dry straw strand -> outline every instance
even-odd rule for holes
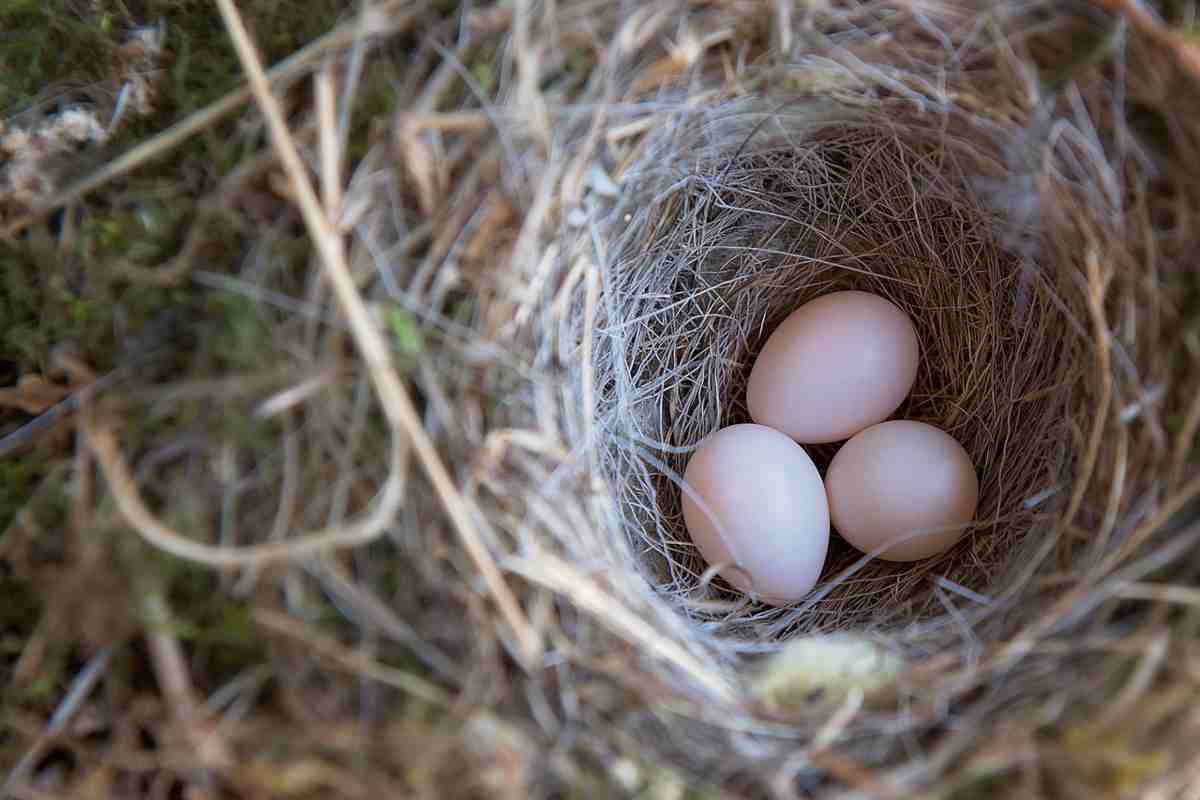
[[[321,254],[326,275],[347,318],[385,412],[394,428],[393,436],[406,435],[435,486],[466,547],[517,639],[518,652],[524,663],[532,666],[539,657],[541,646],[520,605],[505,582],[477,529],[476,519],[464,498],[459,494],[427,434],[392,364],[387,346],[363,302],[346,266],[341,237],[330,220],[325,217],[282,113],[271,92],[267,76],[239,13],[231,0],[218,0],[218,5],[250,81],[251,88],[267,120],[273,143],[291,179],[296,198],[310,233]]]

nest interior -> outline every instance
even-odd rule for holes
[[[704,434],[748,419],[744,398],[746,377],[757,350],[780,319],[811,298],[831,291],[857,289],[887,297],[911,314],[923,345],[919,376],[910,398],[895,416],[928,422],[949,431],[971,452],[981,477],[979,523],[961,546],[938,558],[905,565],[868,561],[835,537],[822,586],[792,614],[759,612],[777,630],[824,630],[883,625],[945,613],[934,592],[933,577],[985,594],[1026,536],[1062,508],[1058,486],[1071,471],[1069,420],[1087,404],[1087,307],[1067,268],[1023,255],[1011,224],[987,192],[1005,173],[1003,144],[955,114],[909,114],[901,103],[869,112],[810,101],[767,107],[735,102],[695,115],[649,148],[646,170],[630,170],[631,199],[617,210],[617,240],[604,290],[613,297],[599,317],[597,370],[602,428],[633,457],[614,456],[611,478],[631,510],[631,535],[645,543],[651,569],[664,592],[692,597],[705,567],[687,544],[677,485],[689,450]],[[823,469],[836,446],[807,447]]]

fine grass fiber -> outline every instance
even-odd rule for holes
[[[0,539],[1,638],[3,790],[16,796],[825,798],[1184,797],[1198,782],[1200,467],[1200,227],[1200,82],[1195,3],[986,2],[428,3],[358,3],[268,86],[258,62],[278,26],[220,0],[221,24],[252,87],[186,113],[181,129],[140,139],[132,157],[71,175],[72,183],[33,204],[1,203],[6,246],[74,276],[72,302],[114,305],[87,327],[115,351],[63,358],[58,334],[25,337],[14,371],[44,371],[65,394],[51,426],[25,404],[1,420],[37,468],[4,468],[13,521]],[[721,426],[746,421],[745,383],[756,353],[779,320],[808,299],[845,288],[885,295],[912,316],[923,348],[916,387],[897,415],[943,427],[971,453],[982,483],[978,517],[955,548],[928,561],[896,565],[862,556],[835,536],[822,581],[804,601],[778,609],[732,591],[698,555],[682,522],[680,477],[696,442]],[[62,253],[119,196],[123,213],[146,223],[122,191],[148,169],[187,198],[194,230],[157,239],[153,257],[95,251],[83,268]],[[171,325],[145,346],[123,346],[124,290],[147,292],[172,308]],[[163,156],[201,140],[229,161],[203,181]],[[808,448],[823,469],[836,447]]]
[[[1005,176],[1003,130],[980,130],[952,108],[942,113],[912,112],[903,101],[884,101],[870,111],[806,99],[764,110],[762,101],[724,103],[671,126],[670,136],[648,144],[644,168],[631,167],[605,282],[613,301],[604,305],[597,322],[598,425],[613,438],[608,466],[630,512],[628,536],[646,542],[661,590],[692,597],[706,566],[697,560],[681,525],[678,480],[694,443],[721,426],[749,421],[744,398],[747,374],[759,346],[784,316],[807,301],[830,291],[857,289],[887,297],[912,316],[922,345],[920,378],[898,416],[936,424],[965,445],[982,475],[979,521],[962,546],[939,558],[903,565],[864,559],[837,538],[824,583],[809,600],[782,614],[762,607],[746,608],[772,638],[783,632],[890,627],[944,614],[932,577],[985,594],[1013,559],[1027,565],[1032,554],[1014,554],[1035,526],[1053,538],[1051,520],[1068,493],[1056,487],[1073,469],[1068,419],[1095,389],[1087,385],[1087,311],[1080,287],[1004,243],[1017,232],[988,195],[988,184]],[[823,469],[837,446],[806,447]]]

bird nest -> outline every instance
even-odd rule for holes
[[[730,739],[790,788],[821,785],[830,776],[887,794],[852,765],[890,763],[910,741],[926,741],[893,775],[903,792],[947,769],[948,753],[967,751],[979,733],[1041,703],[1064,709],[1082,693],[1127,676],[1127,659],[1091,660],[1085,641],[1138,629],[1139,603],[1166,590],[1143,579],[1196,575],[1178,560],[1199,535],[1178,516],[1195,493],[1196,373],[1181,336],[1193,303],[1187,253],[1200,242],[1186,220],[1200,199],[1165,162],[1164,137],[1193,150],[1198,140],[1166,105],[1153,76],[1168,73],[1193,98],[1197,90],[1149,53],[1121,54],[1121,77],[1035,79],[1034,68],[1068,70],[1050,37],[1029,36],[1019,56],[1000,45],[969,41],[966,10],[948,8],[930,17],[884,3],[861,17],[850,11],[810,15],[806,35],[821,44],[797,62],[745,70],[733,89],[695,63],[688,88],[659,89],[651,119],[634,141],[594,148],[586,127],[563,126],[574,159],[564,174],[562,217],[527,270],[518,312],[498,315],[541,371],[564,376],[553,391],[510,394],[525,427],[552,437],[557,460],[525,474],[511,473],[494,489],[523,508],[513,572],[573,603],[571,625],[609,630],[634,646],[625,669],[661,686],[704,724],[673,724],[659,745],[679,759],[721,764]],[[775,325],[806,300],[844,288],[886,296],[912,316],[922,345],[918,382],[897,416],[925,421],[949,431],[973,457],[982,483],[978,518],[964,541],[942,556],[910,565],[872,561],[835,537],[822,579],[808,599],[779,609],[732,592],[701,559],[683,524],[680,482],[689,454],[706,434],[747,419],[745,385],[754,357]],[[1086,13],[1053,18],[1057,36],[1094,32],[1099,18]],[[792,759],[758,737],[783,730],[808,744]],[[1138,689],[1126,683],[1121,708],[1105,713],[1106,725],[1133,712]],[[851,761],[823,758],[831,736]],[[1024,36],[1017,20],[998,15],[1008,37]],[[823,469],[836,448],[806,448]],[[973,722],[946,728],[949,711]],[[777,652],[761,670],[754,658]],[[830,717],[831,701],[850,711]],[[606,664],[593,644],[582,651]]]
[[[157,482],[123,467],[111,429],[86,431],[125,521],[174,554],[243,576],[225,588],[266,598],[254,617],[267,634],[293,641],[316,596],[387,644],[374,652],[420,677],[316,644],[284,650],[285,674],[317,686],[316,661],[390,685],[467,723],[447,739],[404,735],[386,756],[410,761],[430,797],[507,790],[512,797],[635,794],[665,781],[781,798],[851,788],[884,797],[1018,779],[1066,786],[1169,787],[1194,764],[1195,719],[1180,700],[1195,693],[1196,568],[1200,373],[1195,255],[1200,251],[1200,83],[1174,50],[1089,5],[879,2],[646,4],[518,3],[465,11],[450,25],[395,13],[418,31],[394,85],[401,112],[380,121],[344,192],[324,198],[340,216],[324,228],[305,215],[320,244],[321,268],[278,270],[267,256],[249,258],[242,278],[199,272],[198,279],[270,304],[272,352],[307,378],[288,391],[241,381],[238,403],[281,426],[282,459],[264,457],[240,504],[231,501],[234,444],[202,461],[225,469],[202,490],[197,468]],[[914,320],[922,347],[917,383],[899,414],[949,431],[970,452],[982,483],[978,516],[964,540],[940,557],[904,565],[870,560],[835,537],[821,582],[807,599],[778,609],[733,592],[702,561],[682,524],[680,474],[697,442],[715,429],[745,420],[748,369],[773,326],[806,300],[843,288],[886,296]],[[152,398],[157,420],[192,420],[198,442],[231,407],[195,399],[210,384]],[[187,544],[153,515],[169,498],[179,525],[221,508],[208,545]],[[360,685],[351,679],[323,707],[359,711]],[[328,192],[339,184],[328,153],[314,145]],[[327,308],[331,290],[352,321],[347,332]],[[807,448],[822,469],[834,447]],[[250,549],[218,548],[216,531]]]
[[[1030,534],[1053,538],[1054,521],[1069,504],[1071,477],[1080,466],[1071,443],[1071,422],[1095,401],[1094,373],[1079,367],[1089,361],[1086,264],[1078,259],[1065,269],[1039,261],[1035,249],[1016,245],[1016,229],[987,188],[1007,175],[1005,153],[1016,145],[1000,131],[979,130],[956,108],[922,112],[902,100],[882,102],[870,109],[805,100],[769,106],[762,101],[725,103],[683,117],[647,144],[646,155],[628,170],[624,193],[603,230],[611,238],[595,330],[596,427],[607,479],[626,514],[625,535],[637,542],[656,587],[679,600],[709,604],[714,594],[701,589],[705,572],[682,524],[679,482],[688,453],[701,438],[722,426],[749,421],[744,398],[748,371],[767,334],[793,309],[823,293],[854,288],[885,296],[911,315],[923,344],[919,378],[899,417],[929,422],[953,434],[970,452],[982,477],[979,522],[963,544],[940,558],[902,565],[867,559],[837,539],[822,583],[808,600],[782,612],[747,604],[725,613],[725,624],[757,638],[806,631],[887,628],[946,613],[949,591],[975,604],[1003,589],[1001,578],[1014,558],[1027,565],[1034,554],[1015,555]],[[836,448],[807,447],[822,468]]]

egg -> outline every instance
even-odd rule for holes
[[[752,367],[747,389],[747,403],[753,421],[779,430],[801,443],[826,443],[844,440],[867,427],[885,419],[899,407],[913,386],[918,370],[919,342],[912,322],[902,310],[882,297],[859,291],[842,291],[821,296],[796,309],[773,331]]]
[[[877,424],[855,435],[837,451],[825,474],[831,522],[838,533],[859,550],[870,553],[892,541],[897,543],[876,557],[891,561],[916,561],[944,552],[958,541],[975,515],[979,491],[978,479],[970,456],[954,438],[936,427],[916,421],[898,420]]]
[[[733,586],[778,606],[801,599],[815,586],[823,566],[829,540],[829,518],[826,494],[818,470],[804,449],[782,433],[760,425],[738,424],[720,430],[703,439],[689,460],[684,474],[683,516],[691,538],[709,564],[721,567],[720,574]]]

